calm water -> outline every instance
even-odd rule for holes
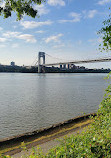
[[[104,78],[107,74],[40,74],[36,74],[4,73],[0,73],[0,92],[1,90],[0,97],[0,139],[15,135],[33,131],[45,127],[47,127],[53,124],[58,123],[71,118],[75,117],[79,115],[83,115],[83,113],[90,113],[95,112],[98,108],[98,106],[102,99],[104,92],[105,87],[106,88],[107,84]]]

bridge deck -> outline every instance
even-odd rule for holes
[[[43,64],[43,66],[49,66],[58,65],[71,64],[75,64],[86,63],[90,63],[103,62],[107,62],[111,61],[111,58],[102,58],[104,59],[99,59],[87,60],[81,61],[83,60],[78,61],[64,62],[53,63],[47,64]]]

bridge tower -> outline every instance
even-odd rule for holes
[[[41,59],[42,57],[43,59],[43,64],[45,64],[45,52],[39,52],[38,55],[38,73],[41,73],[42,68]]]

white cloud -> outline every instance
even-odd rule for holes
[[[22,34],[16,37],[19,39],[21,39],[27,41],[25,42],[36,43],[36,40],[34,36],[29,34]]]
[[[5,48],[7,46],[4,44],[0,44],[0,48]]]
[[[63,47],[65,47],[65,44],[60,44],[58,45],[59,44],[55,45],[54,44],[53,48],[58,48],[56,49]]]
[[[12,48],[18,48],[19,46],[19,44],[18,43],[14,43],[13,45],[12,43]]]
[[[38,10],[38,14],[40,15],[47,14],[49,13],[49,9],[47,9],[42,3],[41,5],[37,5],[33,7],[37,10]]]
[[[0,27],[0,31],[4,30],[2,29],[4,28]]]
[[[27,41],[25,42],[35,43],[36,41],[35,37],[33,35],[29,34],[21,34],[21,32],[14,32],[8,31],[2,34],[2,36],[6,37],[4,38],[0,38],[0,42],[5,42],[6,40],[10,40],[12,38],[21,39]],[[13,48],[17,48],[19,45],[16,43],[12,45]]]
[[[101,44],[100,43],[104,40],[101,38],[96,38],[94,39],[89,39],[88,42],[89,42],[93,45]]]
[[[78,43],[76,44],[81,45],[82,44],[82,40],[80,40],[76,42]]]
[[[84,18],[92,18],[99,12],[96,10],[90,10],[88,11],[84,10],[83,12],[84,16]]]
[[[85,10],[82,12],[82,14],[81,13],[72,12],[68,15],[73,18],[72,19],[63,19],[63,20],[58,20],[59,23],[75,23],[75,22],[80,22],[81,21],[81,18],[85,17],[84,18],[93,18],[99,12],[97,10],[89,10],[89,11],[87,11]],[[83,14],[83,15],[82,14]]]
[[[64,0],[48,0],[48,4],[52,6],[57,6],[57,5],[61,6],[65,6],[65,4]]]
[[[63,23],[72,22],[72,20],[68,20],[62,19],[64,20],[58,20],[59,23]]]
[[[0,38],[0,42],[4,42],[8,39],[5,38]]]
[[[81,17],[81,14],[73,12],[72,12],[69,14],[73,19],[74,17],[73,22],[77,22],[80,21]]]
[[[12,27],[15,29],[18,27],[15,25]]]
[[[74,19],[68,20],[60,20],[57,22],[62,23],[71,22],[69,23],[79,22],[81,19],[81,14],[73,12],[72,12],[68,15]]]
[[[20,32],[14,32],[8,31],[2,34],[2,35],[7,38],[11,38],[16,37],[22,33]]]
[[[45,32],[46,31],[40,30],[35,32],[36,33],[40,33],[41,34]]]
[[[30,29],[42,26],[47,25],[51,25],[53,22],[49,20],[42,22],[28,21],[22,21],[20,24],[26,29]]]
[[[99,5],[103,5],[111,2],[111,0],[99,0],[98,3]]]
[[[64,34],[57,34],[59,35],[51,36],[45,39],[45,42],[48,43],[53,41],[54,42],[60,42],[60,37],[64,36],[62,35]]]

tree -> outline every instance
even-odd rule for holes
[[[103,41],[101,45],[100,43],[101,48],[98,48],[102,51],[107,51],[105,52],[111,51],[111,13],[109,16],[109,19],[105,20],[103,23],[104,27],[102,27],[100,31],[99,30],[98,34],[101,34]],[[108,89],[107,87],[106,91],[109,95],[109,98],[111,98],[111,84],[109,84]],[[111,71],[108,75],[107,79],[111,79]]]
[[[16,12],[17,18],[17,20],[19,20],[24,16],[22,15],[27,15],[32,17],[34,18],[38,15],[38,11],[34,8],[35,5],[39,5],[43,2],[45,2],[45,0],[0,0],[0,5],[1,3],[0,8],[0,15],[1,15],[5,18],[7,18],[11,16],[13,11]]]
[[[100,48],[98,48],[102,51],[106,51],[107,53],[110,49],[111,51],[111,15],[109,15],[109,19],[105,20],[103,23],[104,26],[102,28],[98,33],[99,35],[100,33],[103,41],[101,45],[100,43]]]

